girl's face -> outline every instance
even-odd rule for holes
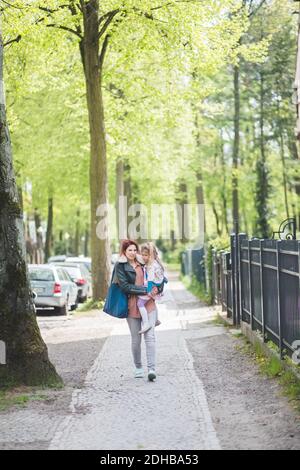
[[[150,258],[149,254],[147,250],[143,250],[142,253],[142,257],[144,261],[144,262],[146,265],[149,261],[149,257]]]
[[[135,260],[137,252],[137,249],[135,245],[130,245],[126,250],[125,254],[129,261],[131,261]]]

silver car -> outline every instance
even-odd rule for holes
[[[63,268],[48,264],[44,265],[28,265],[31,288],[38,296],[33,300],[37,309],[44,308],[54,308],[54,312],[61,315],[67,315],[69,310],[73,310],[77,308],[78,304],[77,300],[78,294],[78,287],[72,280],[66,271]]]
[[[92,298],[92,277],[91,270],[92,272],[91,263],[91,258],[89,257],[80,256],[76,257],[72,257],[68,256],[65,261],[65,263],[75,263],[85,267],[88,272],[88,287],[89,287],[87,296]]]
[[[82,256],[74,257],[69,256],[63,261],[72,263],[83,264],[88,270],[90,274],[91,272],[91,258]]]
[[[90,295],[91,289],[91,277],[89,272],[85,265],[81,263],[75,263],[65,261],[65,262],[54,263],[54,266],[62,268],[67,271],[72,279],[76,284],[78,288],[78,302],[85,302]]]

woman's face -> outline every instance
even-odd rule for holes
[[[126,250],[125,254],[129,261],[131,261],[135,260],[137,252],[137,249],[135,245],[130,245]]]
[[[147,264],[149,260],[149,254],[147,250],[143,250],[142,252],[142,256],[145,264]]]

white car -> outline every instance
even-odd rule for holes
[[[36,296],[34,303],[37,309],[46,308],[54,308],[54,312],[63,315],[67,315],[69,310],[75,310],[78,305],[78,288],[69,275],[62,267],[49,264],[44,265],[28,265],[29,277],[32,291],[35,292]]]
[[[88,270],[91,274],[91,258],[89,257],[80,256],[78,257],[73,257],[69,256],[63,261],[68,262],[73,262],[81,264],[85,264],[84,265]]]
[[[91,287],[91,278],[90,274],[88,270],[83,263],[72,262],[64,261],[66,262],[57,263],[53,264],[58,268],[62,268],[67,271],[71,278],[76,284],[78,288],[78,302],[85,302],[90,295]]]

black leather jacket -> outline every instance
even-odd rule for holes
[[[143,286],[139,286],[135,285],[136,273],[135,269],[131,266],[129,262],[117,262],[115,266],[115,274],[112,282],[118,282],[119,285],[122,291],[128,294],[134,294],[138,295],[147,293],[147,288]]]

